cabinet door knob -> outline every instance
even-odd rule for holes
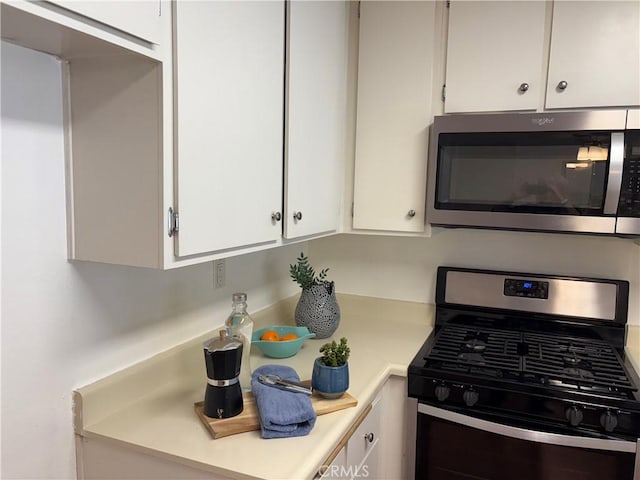
[[[409,210],[407,214],[408,216],[408,217],[412,218],[416,215],[416,211],[412,209],[410,210]]]
[[[563,80],[558,83],[557,88],[562,91],[566,89],[569,83]]]
[[[520,83],[519,90],[521,92],[525,92],[529,90],[529,84],[527,83],[522,83],[521,85]]]
[[[364,435],[364,436],[367,442],[372,443],[373,443],[374,439],[374,434],[375,433],[371,432]]]
[[[298,211],[293,213],[293,218],[298,221],[302,220],[302,213]]]
[[[272,212],[271,217],[272,221],[274,222],[278,222],[280,221],[282,217],[280,212]]]

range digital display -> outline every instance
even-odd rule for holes
[[[503,292],[505,296],[511,296],[532,298],[547,299],[548,297],[549,282],[542,281],[515,279],[505,279],[504,284],[504,290]]]

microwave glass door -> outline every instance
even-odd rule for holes
[[[439,139],[436,198],[436,208],[452,210],[472,210],[476,211],[581,215],[602,215],[605,199],[611,139],[611,132],[582,132],[440,133]]]

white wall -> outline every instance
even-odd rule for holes
[[[459,229],[434,229],[431,238],[406,238],[383,236],[342,235],[313,241],[309,247],[310,261],[320,268],[330,267],[329,278],[335,281],[338,292],[430,303],[434,302],[436,268],[441,265],[504,270],[523,272],[557,274],[621,279],[630,281],[630,306],[629,323],[640,325],[640,246],[627,239],[591,236]]]
[[[1,344],[2,386],[2,460],[0,478],[53,479],[75,478],[75,462],[71,407],[71,391],[176,344],[199,335],[221,324],[231,309],[231,292],[239,290],[247,292],[251,312],[297,292],[298,288],[288,277],[288,265],[293,262],[302,247],[298,245],[240,257],[227,259],[227,286],[214,291],[212,263],[166,272],[89,263],[71,263],[66,260],[65,183],[62,123],[61,67],[55,58],[4,43],[1,50],[2,216],[2,301]]]

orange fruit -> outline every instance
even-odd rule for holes
[[[286,341],[295,340],[299,338],[295,333],[289,333],[284,335],[279,339],[282,341]]]
[[[280,337],[278,333],[274,330],[268,330],[264,332],[260,338],[264,341],[279,341]]]

